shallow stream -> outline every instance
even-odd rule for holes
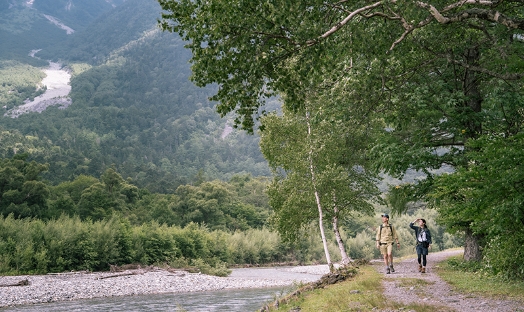
[[[220,311],[227,312],[241,312],[258,311],[266,304],[273,301],[284,292],[290,290],[289,286],[288,288],[268,288],[213,291],[207,292],[177,293],[151,295],[131,296],[70,301],[41,304],[19,306],[11,308],[0,309],[0,311],[62,312],[77,311],[87,311],[91,312],[110,311],[114,312],[141,311],[161,311],[216,312]]]
[[[0,312],[7,311],[29,311],[33,312],[48,311],[114,311],[118,312],[131,311],[164,311],[213,312],[217,311],[240,312],[259,311],[262,307],[294,289],[296,283],[304,283],[316,281],[329,271],[327,265],[319,265],[315,266],[258,268],[247,268],[233,269],[230,277],[239,279],[260,280],[269,279],[287,281],[289,286],[281,287],[238,289],[196,292],[169,293],[150,295],[124,296],[107,298],[85,299],[70,301],[64,301],[41,304],[21,305],[9,308],[0,308]]]

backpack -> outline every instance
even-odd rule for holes
[[[379,237],[381,237],[381,233],[383,226],[383,224],[381,224],[380,227]],[[389,227],[392,234],[393,234],[392,231],[392,225],[390,224],[388,224]]]

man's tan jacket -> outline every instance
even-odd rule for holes
[[[376,237],[376,241],[377,241],[381,244],[389,244],[393,243],[398,240],[398,238],[397,233],[394,227],[388,223],[383,223],[382,226],[377,229]]]

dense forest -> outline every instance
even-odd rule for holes
[[[176,36],[166,35],[155,29],[155,18],[159,13],[158,4],[152,1],[140,5],[128,0],[118,11],[111,15],[102,15],[98,22],[82,33],[76,33],[67,41],[57,43],[56,47],[39,51],[35,56],[52,58],[48,53],[55,53],[54,58],[68,59],[67,65],[72,74],[70,97],[73,103],[67,110],[51,108],[40,114],[26,114],[14,119],[2,116],[1,128],[3,132],[2,157],[11,157],[14,153],[27,152],[33,160],[50,163],[49,171],[44,174],[45,178],[55,184],[83,174],[99,177],[107,168],[114,167],[125,178],[132,178],[136,184],[153,192],[173,192],[179,185],[192,182],[195,177],[204,174],[205,178],[226,180],[239,173],[249,173],[255,176],[269,176],[269,169],[258,147],[258,138],[233,129],[229,118],[221,118],[214,110],[214,104],[207,99],[216,87],[198,88],[189,81],[190,71],[188,63],[190,52],[184,48],[184,42]],[[35,89],[43,73],[37,68],[12,61],[4,61],[1,99],[6,110],[21,104],[25,98],[33,98],[44,91]],[[127,22],[131,27],[117,27]],[[120,33],[114,29],[124,29]]]

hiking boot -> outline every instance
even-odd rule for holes
[[[421,268],[421,273],[426,273],[426,268],[424,267]]]
[[[390,265],[390,269],[393,274],[395,271],[393,265]]]
[[[389,266],[386,270],[386,274],[390,274],[390,269]]]
[[[419,264],[418,271],[421,272],[422,272],[422,268],[423,268],[421,264]]]

